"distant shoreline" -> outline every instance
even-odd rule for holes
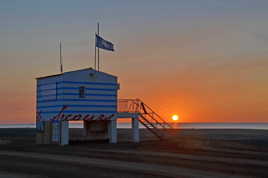
[[[264,130],[268,130],[268,122],[266,123],[171,123],[175,129],[249,129]],[[35,123],[30,123],[32,124],[0,124],[0,128],[35,128]],[[118,123],[118,128],[131,128],[131,124],[129,123]],[[73,128],[82,128],[82,123],[70,123],[70,127]],[[141,124],[140,127],[140,128],[144,128]]]

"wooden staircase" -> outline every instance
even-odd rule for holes
[[[164,139],[167,133],[167,129],[172,129],[172,126],[164,119],[159,115],[151,108],[142,101],[139,99],[120,99],[119,102],[119,111],[121,112],[134,113],[138,114],[138,118],[140,123],[154,135],[159,139]]]

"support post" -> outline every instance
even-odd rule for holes
[[[61,121],[60,124],[61,125],[60,128],[60,135],[61,133],[60,138],[61,138],[60,141],[60,145],[68,145],[69,143],[69,125],[68,121]]]
[[[139,126],[139,121],[137,116],[135,117],[133,117],[132,120],[132,136],[133,142],[138,143],[140,142]]]
[[[84,120],[83,123],[83,136],[85,136],[85,138],[88,134],[88,126],[86,125],[88,125],[87,121]]]
[[[110,120],[109,125],[109,142],[112,143],[117,143],[117,118],[112,118],[114,119]]]

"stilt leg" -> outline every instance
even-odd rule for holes
[[[109,142],[112,143],[117,143],[117,120],[116,118],[112,120],[111,120],[109,124]]]
[[[134,117],[136,118],[132,118],[132,132],[133,142],[138,143],[140,142],[139,131],[139,124],[138,117]]]
[[[68,121],[62,121],[60,122],[61,126],[60,129],[61,127],[60,134],[61,134],[60,137],[61,137],[60,142],[61,145],[68,145],[69,143],[69,125]]]

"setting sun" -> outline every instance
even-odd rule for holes
[[[179,120],[179,116],[175,114],[173,115],[172,116],[172,120],[174,121],[178,121]]]

